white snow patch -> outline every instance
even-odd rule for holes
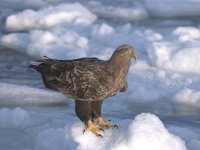
[[[156,66],[159,67],[166,69],[171,71],[184,73],[195,74],[199,75],[200,73],[200,68],[199,70],[200,62],[199,47],[200,41],[199,43],[200,36],[200,32],[199,28],[189,27],[177,27],[168,38],[173,39],[173,41],[164,41],[164,40],[157,42],[152,43],[152,44],[148,49],[148,53],[149,57]]]
[[[135,2],[135,3],[130,5],[126,7],[127,6],[122,7],[124,6],[119,7],[121,6],[101,5],[91,5],[91,10],[99,16],[103,17],[104,18],[115,20],[119,20],[131,22],[141,21],[146,19],[148,18],[148,14],[146,10],[142,4]]]
[[[165,128],[163,124],[158,117],[152,114],[147,113],[143,113],[137,116],[136,116],[134,120],[132,121],[128,120],[124,120],[120,122],[118,122],[119,129],[117,130],[110,130],[103,133],[102,134],[104,137],[100,139],[91,133],[86,133],[83,135],[82,133],[83,127],[77,124],[73,126],[72,127],[72,136],[74,139],[78,144],[77,149],[86,150],[91,150],[95,148],[95,149],[100,150],[107,149],[116,150],[121,149],[132,150],[130,149],[139,150],[146,150],[150,149],[159,150],[186,150],[186,147],[184,141],[177,136],[172,134]]]
[[[30,41],[30,39],[27,33],[20,33],[22,34],[14,33],[10,33],[12,34],[8,34],[1,37],[1,45],[5,46],[6,47],[12,48],[23,53],[24,53],[25,49],[27,48],[28,44]]]
[[[1,38],[1,44],[7,47],[9,47],[37,58],[41,58],[44,56],[48,56],[48,57],[64,59],[68,58],[69,59],[79,57],[85,57],[88,49],[88,41],[87,37],[83,36],[82,36],[77,32],[73,30],[66,30],[62,28],[56,28],[54,29],[49,31],[39,30],[33,30],[29,33],[13,33],[5,35]]]
[[[95,27],[92,32],[93,36],[96,35],[103,36],[108,35],[113,33],[114,31],[113,27],[105,23],[103,23],[103,24],[99,26],[95,26]]]
[[[134,64],[134,68],[132,70],[134,71],[143,72],[147,71],[150,67],[147,63],[146,61],[139,60]]]
[[[0,111],[0,127],[3,128],[20,128],[22,129],[28,126],[31,120],[29,114],[24,110],[20,108],[16,108],[13,110],[6,108],[1,108]]]
[[[186,88],[181,90],[174,96],[173,100],[176,102],[182,103],[185,104],[189,104],[195,106],[200,106],[200,91],[193,89]]]
[[[170,61],[165,62],[165,67],[170,69],[171,70],[183,72],[189,73],[193,73],[198,74],[200,75],[200,68],[199,70],[200,61],[199,48],[187,48],[179,51],[172,57]]]
[[[40,29],[43,28],[47,28],[56,26],[64,24],[70,24],[82,26],[86,26],[90,25],[95,21],[97,17],[93,14],[86,8],[80,4],[78,3],[69,3],[67,4],[61,4],[55,7],[51,6],[46,7],[37,11],[30,9],[24,10],[23,12],[16,14],[11,15],[7,17],[6,22],[6,26],[7,30],[12,31],[20,31],[38,28]]]
[[[51,91],[50,91],[43,89],[35,88],[21,85],[17,85],[5,83],[0,83],[0,94],[1,104],[42,104],[61,103],[66,103],[66,99],[62,94]]]
[[[172,34],[175,34],[173,35],[178,36],[179,41],[184,42],[191,41],[191,42],[195,40],[198,40],[196,41],[200,40],[200,30],[199,28],[191,27],[179,27],[175,29]]]
[[[1,44],[6,47],[12,48],[29,55],[38,58],[45,56],[58,59],[71,59],[83,57],[97,57],[101,59],[109,59],[115,49],[122,44],[126,43],[132,45],[135,49],[138,55],[138,61],[133,63],[128,76],[128,82],[129,86],[128,93],[126,95],[129,102],[144,102],[159,100],[171,100],[176,93],[180,90],[191,85],[192,88],[196,89],[195,82],[199,82],[199,80],[192,77],[200,74],[199,66],[200,66],[199,44],[200,34],[199,28],[195,27],[176,27],[168,33],[159,32],[153,28],[147,28],[135,26],[129,23],[122,25],[112,25],[111,23],[103,22],[98,23],[91,22],[90,26],[74,26],[74,22],[68,22],[66,26],[61,27],[62,23],[52,27],[41,29],[31,29],[28,33],[17,32],[19,33],[4,34],[1,38]],[[59,12],[61,5],[58,6],[51,8],[57,12]],[[46,8],[35,12],[39,17],[39,11],[43,12]],[[190,78],[186,78],[189,73]]]

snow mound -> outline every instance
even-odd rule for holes
[[[82,133],[83,127],[77,124],[75,124],[72,128],[72,136],[74,139],[78,144],[77,149],[86,150],[90,150],[94,149],[94,148],[98,150],[106,149],[121,150],[119,149],[133,150],[131,149],[138,150],[146,150],[150,149],[157,150],[186,150],[186,147],[184,141],[179,138],[179,137],[172,134],[167,130],[157,116],[147,113],[143,113],[137,116],[136,116],[134,120],[132,121],[128,120],[124,120],[118,123],[119,129],[117,130],[110,130],[106,131],[105,135],[103,134],[101,135],[105,136],[101,139],[90,133],[86,133],[83,135]]]
[[[187,41],[191,41],[198,40],[196,41],[200,40],[200,30],[199,28],[191,27],[179,27],[175,29],[172,34],[175,34],[173,35],[178,36],[178,40],[183,42]]]
[[[94,35],[103,36],[101,37],[114,33],[114,28],[113,27],[108,25],[109,24],[103,23],[102,25],[96,26],[94,28],[92,32],[93,37]]]
[[[172,57],[170,61],[165,62],[165,67],[175,71],[185,72],[189,73],[193,73],[200,74],[199,65],[200,65],[200,61],[199,48],[187,48],[179,51],[173,56]]]
[[[170,150],[174,149],[178,150],[182,150],[186,149],[184,141],[183,141],[178,137],[172,134],[165,128],[163,124],[159,119],[158,117],[152,114],[148,114],[144,113],[139,115],[134,119],[134,122],[130,125],[128,130],[130,134],[129,142],[131,149],[138,150],[154,149],[155,150]]]
[[[85,57],[88,49],[88,41],[87,37],[80,35],[78,32],[61,28],[57,28],[49,31],[39,30],[34,30],[29,33],[15,33],[4,35],[1,39],[1,44],[7,47],[9,47],[37,58],[41,58],[44,56],[48,56],[48,57],[64,59],[68,58],[69,59],[79,57]]]
[[[147,9],[150,14],[150,15],[160,17],[174,18],[179,17],[185,17],[196,16],[200,16],[200,5],[199,0],[169,0],[165,1],[159,0],[145,0],[145,4]]]
[[[199,91],[192,89],[186,88],[181,90],[174,96],[173,100],[176,102],[182,103],[185,104],[189,104],[195,106],[200,106],[200,91]]]
[[[172,31],[172,34],[167,38],[173,39],[173,43],[172,41],[163,40],[158,42],[151,43],[153,44],[148,48],[148,53],[149,57],[156,66],[162,68],[172,71],[184,73],[196,74],[199,75],[200,73],[200,68],[199,70],[200,62],[199,47],[200,41],[199,43],[200,37],[200,30],[199,28],[189,27],[178,27]]]
[[[20,128],[22,129],[28,126],[31,120],[29,114],[24,110],[20,108],[15,108],[14,110],[6,109],[8,108],[3,108],[1,109],[0,110],[0,121],[1,119],[0,127],[3,128]]]
[[[25,86],[20,85],[16,85],[4,83],[0,83],[0,103],[3,104],[25,104],[43,104],[64,103],[66,102],[66,98],[61,94],[51,91],[49,91],[42,89]]]
[[[196,48],[189,47],[191,48],[177,48],[174,44],[165,42],[161,43],[153,43],[152,47],[148,49],[150,50],[149,54],[150,58],[152,59],[157,66],[165,69],[177,72],[188,73],[200,74],[199,65],[200,65],[200,61],[199,48],[195,47]]]
[[[97,5],[93,5],[91,6],[91,10],[96,14],[101,17],[114,20],[120,20],[129,22],[133,22],[145,20],[147,17],[148,19],[148,14],[146,10],[142,4],[138,3],[134,3],[130,8],[130,6],[126,7],[127,6],[122,7],[116,6]]]
[[[57,6],[53,7],[54,6],[49,6],[39,10],[40,11],[36,11],[29,9],[27,9],[20,13],[11,15],[7,17],[5,26],[7,30],[12,31],[21,31],[38,28],[41,29],[52,27],[64,24],[71,24],[76,25],[87,26],[91,24],[95,21],[97,17],[93,14],[86,8],[80,4],[78,3],[71,3],[66,4],[61,4]]]

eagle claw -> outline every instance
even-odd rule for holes
[[[101,127],[104,128],[108,129],[113,128],[118,128],[118,126],[116,125],[111,125],[109,121],[111,120],[107,121],[105,121],[100,117],[99,116],[97,124]]]
[[[101,131],[105,132],[103,128],[99,127],[96,123],[90,120],[86,123],[86,127],[87,126],[83,131],[83,135],[86,131],[90,131],[98,137],[102,137],[102,138],[104,137],[100,134],[98,133]]]
[[[102,138],[104,137],[100,134],[97,135],[97,136]]]
[[[105,130],[103,128],[99,128],[99,130],[104,132],[105,134]]]

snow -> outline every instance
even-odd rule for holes
[[[198,66],[200,63],[199,58],[200,58],[198,54],[199,53],[199,49],[197,48],[192,48],[178,49],[174,47],[169,43],[155,43],[149,53],[150,53],[150,58],[156,60],[155,64],[159,67],[163,67],[162,68],[174,71],[188,73],[200,74],[199,68]]]
[[[1,122],[0,127],[7,128],[17,128],[22,129],[28,126],[31,121],[31,119],[28,113],[24,110],[20,108],[16,108],[13,110],[11,110],[7,108],[4,108],[0,109],[0,118]]]
[[[0,81],[0,96],[1,104],[7,105],[12,104],[10,105],[19,104],[47,104],[45,103],[53,104],[60,103],[64,103],[66,102],[66,98],[62,95],[58,93],[56,93],[52,91],[48,91],[44,89],[35,88],[22,85],[17,85],[5,83],[1,83]]]
[[[13,34],[13,33],[6,35],[2,37],[2,42],[4,46],[8,45],[12,48],[14,48],[21,52],[23,52],[35,57],[41,58],[44,56],[60,58],[86,57],[86,55],[88,44],[88,40],[86,37],[79,35],[76,31],[64,30],[62,33],[62,29],[59,28],[52,31],[34,30],[29,33],[31,34],[23,34],[19,33]]]
[[[119,131],[115,131],[111,132],[110,131],[106,131],[105,135],[105,141],[103,138],[100,142],[98,138],[95,138],[95,136],[91,136],[89,133],[80,137],[76,135],[75,140],[78,144],[78,149],[94,149],[94,147],[99,150],[100,149],[127,149],[127,150],[131,149],[138,150],[153,149],[158,150],[160,149],[169,150],[174,148],[178,150],[182,150],[186,149],[185,144],[180,138],[168,132],[166,128],[163,125],[159,118],[152,114],[144,113],[143,114],[137,115],[134,120],[125,120],[118,122],[119,127]],[[82,132],[77,129],[72,129],[72,135],[74,131],[78,132]],[[120,130],[120,128],[126,126],[125,130]],[[83,139],[84,136],[88,136],[87,137]]]
[[[199,75],[200,73],[199,67],[200,63],[199,47],[200,41],[199,43],[200,35],[200,30],[199,28],[189,27],[179,27],[175,29],[174,29],[169,37],[171,39],[173,39],[173,41],[168,41],[168,40],[152,43],[151,47],[149,49],[149,57],[156,66],[166,69],[178,72],[190,73],[197,74]]]
[[[104,36],[111,34],[115,32],[112,26],[111,26],[107,24],[103,23],[102,25],[98,26],[95,27],[92,32],[92,35],[98,35],[103,37]]]
[[[69,146],[65,138],[65,130],[62,128],[58,128],[54,129],[52,128],[48,128],[50,129],[45,129],[38,134],[36,138],[36,150],[42,150],[40,149],[47,150],[54,150],[56,149],[63,150],[67,148],[69,148],[72,143],[71,142]]]
[[[145,0],[145,4],[147,9],[150,14],[150,15],[160,17],[172,18],[181,17],[199,16],[200,12],[200,5],[199,0],[169,0],[165,1],[159,0]]]
[[[180,136],[184,138],[183,139],[187,144],[188,142],[187,147],[189,150],[191,149],[192,150],[198,150],[199,148],[200,140],[196,140],[199,138],[199,134],[198,134],[194,131],[191,130],[191,129],[180,127],[169,127],[169,131],[172,132],[172,133]]]
[[[176,102],[182,103],[185,104],[190,104],[194,106],[200,106],[200,91],[199,91],[192,89],[186,88],[182,90],[181,90],[175,95],[173,100]]]
[[[102,132],[103,138],[96,137],[96,136],[89,132],[83,133],[84,125],[80,122],[74,122],[73,124],[67,123],[64,128],[55,128],[47,127],[40,130],[36,136],[34,149],[39,150],[41,149],[46,150],[51,150],[58,149],[63,150],[67,148],[70,149],[92,150],[94,148],[98,150],[109,149],[124,149],[145,150],[151,148],[155,150],[170,150],[174,149],[179,150],[186,150],[185,142],[179,137],[169,132],[162,122],[156,115],[148,113],[143,113],[136,116],[134,120],[128,119],[117,122],[119,129],[114,129],[106,130],[104,134]],[[1,127],[8,128],[26,128],[27,131],[31,130],[33,123],[30,118],[30,114],[26,111],[20,108],[12,110],[5,108],[0,109]],[[171,128],[171,130],[176,131],[175,128]],[[7,126],[8,123],[11,126]]]
[[[160,29],[135,26],[129,23],[114,25],[105,22],[101,23],[96,22],[97,16],[79,3],[71,3],[69,4],[62,4],[55,6],[50,6],[42,8],[37,11],[33,10],[26,10],[7,17],[6,25],[8,30],[13,31],[21,31],[30,30],[27,32],[20,32],[5,34],[0,39],[1,45],[14,49],[34,57],[37,58],[42,58],[43,56],[47,56],[51,58],[66,59],[70,59],[82,57],[98,57],[102,59],[108,59],[116,48],[122,44],[127,43],[134,47],[139,57],[139,61],[134,63],[128,78],[129,84],[129,90],[127,95],[128,101],[145,101],[166,100],[171,101],[179,91],[185,88],[194,88],[195,84],[199,83],[198,76],[200,72],[199,68],[200,64],[199,46],[200,32],[200,28],[191,26],[185,27],[175,27],[169,30],[167,33]],[[69,14],[71,18],[60,19],[58,14],[62,12],[65,14]],[[90,23],[86,25],[83,23],[77,25],[76,20],[80,20],[80,17]],[[21,23],[18,27],[16,23],[11,26],[8,23],[11,17],[11,23],[14,16],[15,21]],[[25,19],[26,20],[30,18],[30,13],[26,13],[26,11],[31,12],[32,16],[30,22],[32,26],[27,26]],[[55,20],[54,25],[43,20]],[[188,80],[188,75],[192,76]]]
[[[189,145],[190,149],[197,150],[198,150],[200,145],[200,141],[195,139],[194,140],[193,139]]]
[[[28,7],[29,9],[29,7],[32,8],[37,8],[44,7],[47,3],[45,2],[50,1],[52,0],[29,0],[25,1],[21,0],[0,0],[1,1],[1,5],[0,8],[3,9],[1,8],[5,9],[3,8],[10,9],[19,9],[23,8],[23,9]]]
[[[140,2],[136,2],[132,4],[131,3],[131,8],[129,4],[128,8],[127,6],[118,6],[108,5],[104,5],[97,3],[90,3],[90,7],[92,12],[93,12],[99,16],[108,19],[117,20],[133,22],[137,22],[142,21],[148,18],[148,13],[144,7],[144,6],[139,3]]]
[[[179,39],[179,40],[183,42],[186,41],[199,40],[200,38],[200,32],[199,28],[189,27],[179,27],[175,30],[174,30],[173,34],[179,36],[180,36]]]
[[[130,147],[129,149],[141,150],[152,149],[164,149],[168,150],[173,149],[182,150],[186,149],[185,144],[180,138],[174,135],[173,135],[166,130],[163,124],[159,119],[159,118],[154,115],[150,114],[143,113],[135,117],[134,121],[129,125],[127,133],[129,135],[127,140],[128,142],[124,143],[124,147],[126,148],[126,146]],[[117,149],[123,148],[121,144],[120,143],[120,147]]]
[[[38,11],[35,11],[31,9],[24,10],[23,12],[17,14],[11,15],[7,17],[5,25],[8,31],[19,31],[31,29],[36,28],[47,28],[59,25],[60,24],[64,24],[66,25],[70,23],[74,25],[81,25],[86,26],[91,24],[96,20],[96,16],[91,13],[84,7],[78,3],[75,3],[71,4],[61,4],[55,7],[51,6],[46,7]]]
[[[111,119],[113,123],[118,125],[120,129],[113,129],[102,132],[103,138],[98,138],[90,132],[83,134],[84,124],[79,121],[75,114],[73,101],[69,100],[64,107],[53,104],[66,104],[67,98],[60,94],[48,90],[39,82],[34,81],[41,78],[26,68],[27,63],[16,64],[14,53],[0,52],[0,67],[1,71],[0,76],[0,134],[0,144],[5,149],[32,149],[36,150],[71,149],[131,149],[180,150],[198,150],[200,145],[199,115],[200,97],[200,53],[199,49],[200,43],[200,24],[198,18],[200,11],[200,0],[170,0],[166,1],[158,0],[131,1],[127,0],[111,2],[105,0],[99,1],[79,1],[75,3],[69,3],[69,1],[53,0],[29,0],[25,2],[21,0],[1,0],[0,19],[1,23],[0,34],[0,49],[9,48],[24,54],[29,60],[40,59],[44,56],[60,59],[73,59],[83,57],[97,57],[101,59],[109,59],[115,49],[122,44],[129,44],[134,47],[138,55],[138,61],[133,61],[127,79],[129,88],[126,93],[118,94],[104,102],[103,115],[107,119]],[[16,142],[12,142],[14,137],[19,137]],[[30,108],[25,105],[36,106],[36,108]],[[35,83],[30,85],[25,82]],[[141,112],[150,112],[156,114],[145,113]],[[20,79],[20,73],[24,74]]]

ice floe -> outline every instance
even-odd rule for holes
[[[47,28],[59,25],[60,24],[68,24],[70,23],[74,25],[81,25],[86,26],[92,24],[96,19],[96,15],[92,14],[89,10],[78,3],[74,3],[72,4],[61,4],[57,6],[49,6],[42,9],[38,11],[35,11],[31,9],[24,10],[23,12],[16,14],[11,15],[7,17],[5,25],[8,31],[20,31],[37,28]]]
[[[136,116],[134,120],[124,120],[117,122],[119,129],[115,129],[107,131],[103,134],[102,132],[103,138],[97,137],[91,133],[87,132],[83,134],[84,125],[80,123],[76,123],[71,126],[66,125],[65,130],[60,128],[54,129],[46,129],[40,133],[37,137],[37,141],[38,141],[37,145],[38,149],[50,150],[58,147],[61,149],[67,148],[72,149],[90,150],[95,149],[99,150],[110,149],[121,149],[132,150],[130,149],[139,150],[145,150],[149,149],[160,150],[174,150],[172,149],[181,150],[186,150],[185,142],[179,137],[171,133],[165,128],[163,124],[158,117],[152,114],[147,113],[143,113]]]
[[[23,85],[17,85],[5,83],[0,83],[0,96],[1,104],[7,105],[24,104],[45,104],[50,103],[48,104],[64,103],[66,102],[66,98],[62,95],[58,93],[56,93],[52,91],[48,91],[44,89],[41,89],[30,87]]]

